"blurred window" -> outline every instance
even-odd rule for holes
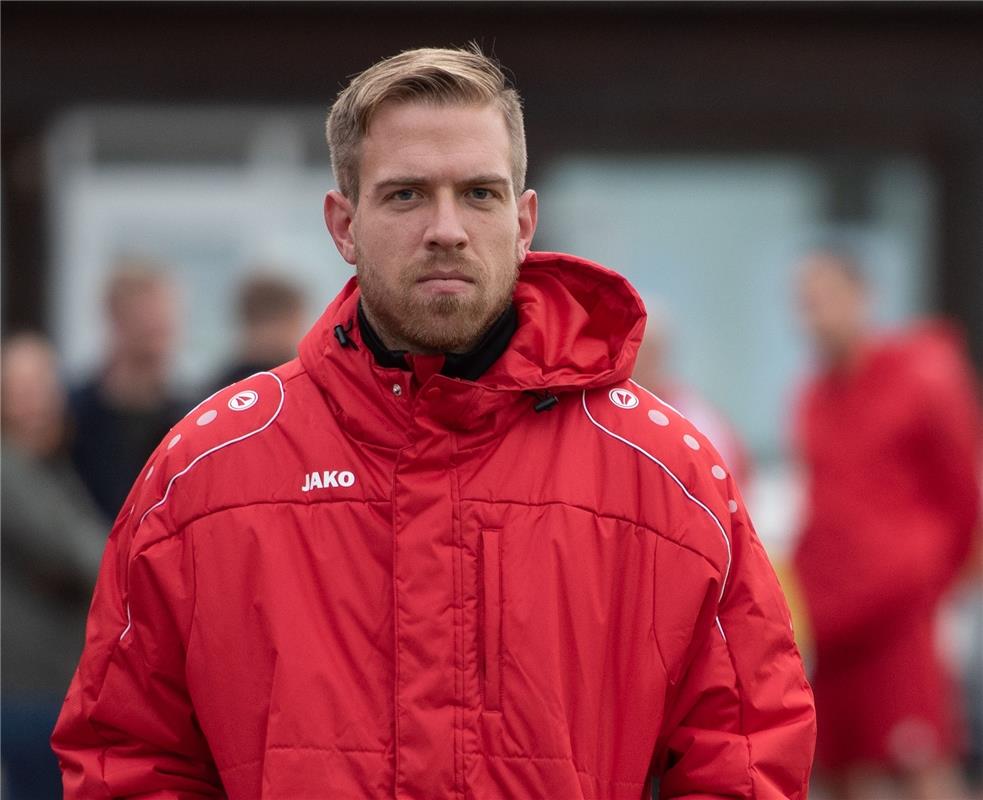
[[[104,340],[102,298],[107,272],[118,255],[131,254],[153,258],[170,267],[181,289],[182,331],[175,381],[182,387],[200,387],[230,355],[235,345],[235,305],[239,284],[254,265],[279,266],[305,289],[312,321],[353,272],[337,253],[322,221],[323,196],[333,183],[323,138],[323,110],[124,109],[105,108],[75,111],[54,123],[48,135],[47,164],[53,244],[53,270],[49,303],[57,345],[72,376],[77,377],[99,363]]]
[[[731,417],[760,462],[779,458],[784,447],[789,394],[809,361],[795,318],[792,268],[801,250],[831,237],[854,248],[868,263],[880,322],[894,324],[929,308],[934,204],[931,177],[918,162],[902,158],[857,159],[857,163],[791,157],[597,156],[583,155],[554,162],[535,184],[542,201],[537,248],[563,250],[594,259],[627,275],[643,295],[658,297],[668,312],[674,373],[701,391]]]

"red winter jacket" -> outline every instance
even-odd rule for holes
[[[643,798],[653,774],[661,774],[662,797],[804,798],[813,749],[814,711],[778,585],[733,484],[709,443],[684,418],[628,379],[644,323],[642,304],[621,276],[576,258],[540,252],[524,263],[515,297],[519,326],[506,351],[476,383],[439,375],[440,358],[416,357],[410,371],[377,367],[355,324],[347,334],[357,347],[341,347],[333,329],[354,319],[359,289],[351,281],[301,344],[299,359],[221,391],[195,408],[165,439],[139,477],[111,537],[92,608],[84,654],[53,738],[69,797],[394,798]],[[550,409],[533,410],[547,391],[560,401]]]
[[[957,333],[944,323],[926,323],[903,334],[870,344],[856,370],[847,374],[832,372],[819,376],[803,394],[797,409],[796,444],[809,471],[808,514],[796,555],[797,566],[807,598],[818,648],[846,653],[875,645],[881,636],[895,636],[886,620],[903,620],[934,606],[954,579],[970,548],[979,508],[979,471],[980,423],[972,372]]]
[[[814,380],[802,396],[798,410],[797,443],[809,476],[806,523],[796,551],[796,566],[814,632],[816,655],[814,682],[821,723],[818,752],[828,768],[840,771],[857,764],[902,768],[958,753],[960,735],[949,671],[939,657],[936,630],[939,605],[969,553],[979,510],[979,471],[980,419],[972,372],[964,347],[952,329],[936,322],[868,343],[852,370],[828,370]]]

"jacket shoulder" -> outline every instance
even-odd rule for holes
[[[730,518],[743,506],[728,467],[713,444],[693,423],[672,406],[635,382],[629,381],[585,392],[582,401],[585,415],[603,441],[632,461],[644,491],[639,491],[639,515],[655,521],[655,527],[664,535],[701,553],[725,571],[730,559]]]
[[[258,373],[219,390],[198,404],[173,426],[149,458],[137,479],[121,513],[127,516],[134,528],[139,528],[150,516],[165,514],[176,485],[188,480],[201,465],[229,448],[248,446],[249,441],[270,427],[281,413],[285,397],[284,385],[291,375],[288,364],[274,371]]]

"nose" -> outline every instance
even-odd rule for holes
[[[454,197],[446,195],[442,195],[437,197],[433,207],[433,214],[426,232],[426,245],[428,249],[460,250],[467,246],[469,239],[461,217],[460,209]]]

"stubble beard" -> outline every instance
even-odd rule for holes
[[[483,266],[455,256],[438,255],[423,263],[403,270],[394,283],[386,283],[373,263],[360,250],[356,250],[356,270],[364,306],[369,319],[387,346],[415,353],[468,352],[510,304],[519,273],[518,257],[512,259],[511,267],[495,265],[494,270],[505,269],[504,276],[498,277]],[[474,290],[466,296],[455,294],[439,294],[421,297],[417,285],[417,278],[437,265],[445,269],[459,270],[474,278]]]

